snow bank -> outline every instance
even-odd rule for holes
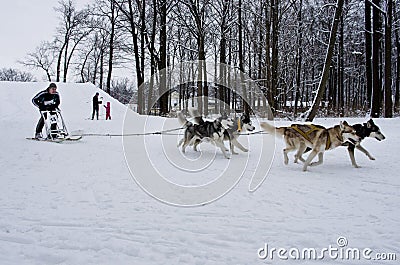
[[[341,236],[346,237],[349,248],[371,248],[374,254],[381,252],[396,253],[400,259],[400,217],[398,213],[400,202],[400,165],[398,161],[400,119],[379,119],[375,120],[387,138],[381,142],[369,138],[362,144],[377,159],[373,162],[356,150],[356,159],[361,168],[357,169],[352,167],[345,147],[326,153],[324,164],[307,172],[301,172],[301,165],[291,163],[284,167],[282,154],[283,140],[277,139],[276,155],[266,181],[255,193],[248,193],[248,187],[252,173],[257,170],[258,162],[253,160],[259,150],[257,138],[238,138],[250,150],[248,154],[241,153],[231,159],[231,164],[250,157],[243,177],[230,193],[215,202],[202,207],[180,208],[161,203],[145,193],[133,179],[127,166],[121,137],[86,137],[79,142],[63,144],[29,141],[24,138],[33,136],[39,114],[29,100],[40,90],[46,88],[47,83],[16,83],[0,82],[1,109],[0,126],[2,135],[0,157],[0,264],[247,264],[309,264],[308,260],[281,260],[275,252],[274,260],[258,258],[259,250],[267,244],[271,248],[326,248],[330,245],[338,248],[336,240]],[[88,133],[123,133],[126,108],[91,84],[58,84],[62,110],[69,130],[81,129]],[[139,153],[137,164],[142,164],[140,157],[150,156],[157,170],[167,170],[166,177],[183,185],[206,183],[214,178],[228,161],[212,146],[205,144],[201,146],[204,156],[215,156],[216,164],[196,175],[181,171],[166,163],[165,150],[176,152],[177,135],[166,136],[168,145],[163,147],[159,134],[145,138],[148,153]],[[112,120],[90,121],[92,96],[98,91],[105,100],[111,102]],[[142,116],[130,114],[133,126],[147,122],[147,131],[158,130],[166,124],[171,128],[179,126],[175,120]],[[378,264],[376,260],[360,260],[332,259],[326,254],[323,263],[342,264]],[[329,126],[337,123],[341,119],[318,119],[318,123]],[[133,150],[144,138],[132,138]],[[195,160],[199,156],[188,148],[187,155]],[[366,122],[362,119],[347,119],[350,123]],[[396,264],[395,261],[381,261],[381,264]],[[277,125],[289,124],[282,121]]]

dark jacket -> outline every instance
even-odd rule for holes
[[[99,100],[98,96],[95,95],[93,98],[93,107],[94,109],[98,109],[99,107]]]
[[[44,90],[40,92],[32,99],[32,103],[42,111],[47,111],[45,110],[51,111],[57,109],[60,103],[60,98],[58,93],[52,94],[47,91],[49,90]]]

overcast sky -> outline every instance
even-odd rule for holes
[[[52,41],[55,31],[59,21],[57,17],[59,15],[53,10],[58,4],[58,0],[3,0],[0,5],[0,34],[1,38],[0,45],[0,68],[16,68],[28,72],[32,72],[41,81],[42,75],[25,68],[16,62],[22,59],[29,53],[35,51],[36,47],[43,41]],[[76,5],[79,9],[92,2],[92,0],[75,0]]]

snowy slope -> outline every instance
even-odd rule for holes
[[[372,161],[356,150],[356,159],[361,168],[352,168],[345,147],[326,153],[324,164],[307,172],[301,172],[301,165],[291,163],[284,167],[282,155],[283,141],[277,138],[275,156],[266,180],[255,193],[249,193],[248,188],[252,174],[265,165],[255,160],[260,151],[259,136],[242,137],[238,140],[251,149],[248,154],[242,153],[227,160],[211,145],[201,144],[202,156],[188,148],[187,155],[197,167],[204,161],[213,161],[202,170],[182,170],[173,165],[181,154],[176,147],[178,135],[153,135],[123,139],[119,137],[89,136],[78,142],[61,144],[25,140],[33,135],[39,114],[30,101],[37,92],[46,87],[48,83],[16,83],[0,82],[0,126],[2,135],[0,157],[0,264],[310,264],[308,260],[280,260],[275,253],[274,260],[258,258],[258,250],[267,243],[270,248],[325,248],[331,245],[337,247],[337,237],[345,236],[351,248],[370,248],[374,252],[397,253],[397,261],[379,261],[332,259],[327,256],[322,260],[313,262],[317,264],[396,264],[400,258],[400,216],[398,208],[400,204],[400,166],[398,159],[400,122],[399,118],[375,120],[387,138],[381,142],[369,138],[362,144],[377,160]],[[81,129],[86,133],[101,134],[114,134],[148,132],[180,127],[175,119],[141,116],[131,112],[125,121],[126,108],[90,84],[58,84],[62,111],[70,131]],[[228,165],[246,163],[242,178],[232,190],[220,199],[201,207],[176,207],[156,200],[140,188],[131,175],[145,169],[147,159],[167,180],[183,185],[198,185],[212,182]],[[97,90],[112,106],[112,121],[87,119],[91,116],[91,99]],[[331,126],[341,119],[318,119],[319,124]],[[349,123],[365,122],[364,118],[350,118]],[[278,120],[277,126],[290,123]],[[239,171],[233,178],[243,173]]]

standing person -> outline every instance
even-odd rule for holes
[[[110,119],[111,120],[110,110],[111,110],[110,102],[107,102],[106,106],[105,104],[104,106],[106,110],[106,120]]]
[[[94,117],[94,116],[96,112],[96,117],[98,121],[99,117],[99,94],[97,91],[95,95],[93,98],[93,104],[92,119],[93,121]]]
[[[32,103],[37,107],[38,107],[40,111],[53,111],[57,109],[60,103],[60,99],[59,95],[57,91],[57,87],[55,83],[50,83],[48,88],[40,92],[32,99]],[[47,118],[47,113],[43,113],[43,117],[41,114],[41,117],[38,122],[36,128],[35,138],[40,139],[38,138],[42,138],[42,137],[41,133],[44,126],[44,118],[48,119]],[[57,129],[56,128],[57,124],[52,124],[52,126],[51,130]]]

